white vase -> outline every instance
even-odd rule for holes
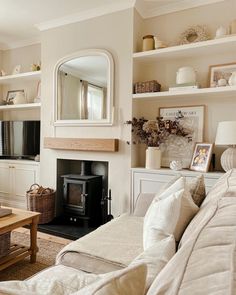
[[[149,169],[160,169],[161,165],[161,150],[157,147],[148,147],[146,150],[146,168]]]
[[[194,83],[196,83],[196,74],[195,70],[191,67],[189,66],[185,66],[187,67],[183,67],[179,68],[176,77],[176,84]]]

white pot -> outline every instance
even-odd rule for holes
[[[148,147],[146,150],[146,168],[149,169],[160,169],[161,165],[161,150],[157,147]]]
[[[176,84],[192,83],[196,83],[196,74],[195,70],[191,67],[180,67],[178,71],[176,77]]]
[[[230,77],[228,82],[230,86],[235,86],[236,84],[236,72],[233,72],[231,76]]]
[[[13,101],[14,104],[23,104],[27,103],[25,95],[21,92],[18,92],[14,98]]]

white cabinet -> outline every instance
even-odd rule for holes
[[[0,203],[3,205],[19,208],[26,209],[27,205],[26,200],[26,192],[33,183],[39,183],[39,163],[34,161],[16,160],[13,161],[9,160],[0,160]]]
[[[131,212],[133,212],[134,208],[137,198],[140,193],[158,193],[163,186],[172,179],[179,174],[184,176],[187,178],[192,178],[201,173],[187,170],[175,171],[168,169],[163,168],[158,170],[150,170],[143,168],[133,168],[131,171],[132,175],[132,179],[131,183],[132,185]],[[208,173],[203,173],[206,187],[207,192],[214,184],[224,173],[218,172],[210,172]]]

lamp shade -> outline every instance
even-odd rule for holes
[[[218,145],[236,145],[236,121],[222,121],[224,122],[219,122],[216,135],[215,144]]]

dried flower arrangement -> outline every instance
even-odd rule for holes
[[[186,130],[180,123],[182,117],[178,117],[173,120],[165,120],[161,117],[157,117],[156,120],[148,120],[143,117],[139,119],[135,118],[126,122],[126,124],[132,125],[132,130],[134,141],[133,139],[133,144],[139,143],[143,143],[150,147],[159,147],[161,143],[165,141],[169,135],[174,135],[186,137],[191,140],[190,130]],[[129,142],[126,143],[130,144]]]

